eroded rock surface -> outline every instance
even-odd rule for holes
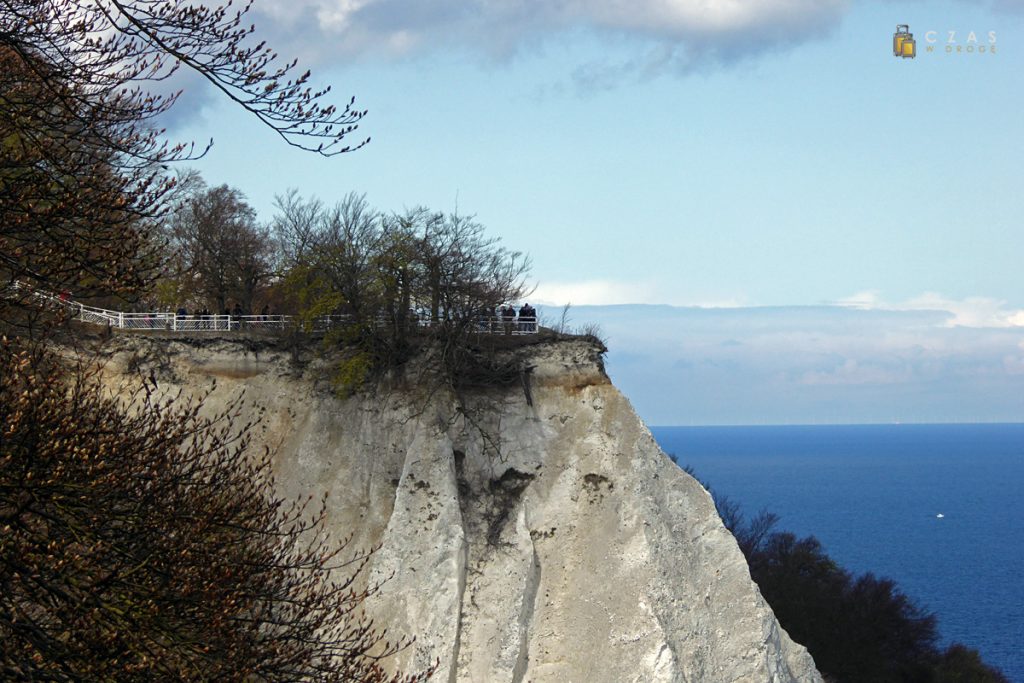
[[[544,342],[515,351],[532,369],[518,385],[465,392],[461,399],[413,382],[341,400],[329,387],[327,363],[317,360],[297,369],[286,353],[226,339],[200,343],[120,337],[107,344],[109,385],[151,374],[162,391],[208,392],[207,409],[218,410],[244,391],[249,415],[263,410],[257,440],[273,448],[281,493],[294,498],[329,493],[329,529],[340,538],[354,533],[356,546],[383,545],[373,558],[373,578],[392,577],[370,608],[392,633],[416,634],[416,643],[397,657],[396,663],[410,671],[440,659],[436,680],[467,682],[746,682],[821,681],[809,654],[785,634],[758,592],[735,541],[722,524],[706,491],[661,452],[647,429],[604,374],[598,349],[585,341]]]

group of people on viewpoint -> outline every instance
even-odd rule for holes
[[[523,303],[518,312],[518,323],[516,309],[510,304],[496,308],[491,317],[493,327],[500,323],[505,333],[510,334],[517,330],[521,332],[537,332],[537,311],[528,303]]]
[[[222,323],[226,321],[230,329],[239,329],[244,319],[246,323],[254,321],[264,322],[271,318],[270,306],[266,304],[257,316],[242,308],[241,304],[236,302],[234,307],[225,307],[224,312],[218,315],[211,312],[208,307],[190,313],[187,308],[183,306],[179,307],[175,313],[175,317],[178,323],[190,322],[195,329],[216,329],[221,327],[215,322],[219,319]]]

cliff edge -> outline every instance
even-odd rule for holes
[[[481,387],[459,393],[419,384],[413,376],[348,398],[339,398],[324,379],[330,366],[320,359],[297,365],[288,353],[241,340],[173,340],[120,336],[105,344],[106,380],[111,387],[145,376],[155,378],[161,392],[209,393],[206,409],[216,411],[244,392],[247,412],[263,414],[254,438],[274,450],[277,481],[284,496],[328,495],[329,530],[339,539],[353,533],[356,546],[382,545],[372,560],[372,578],[390,578],[368,609],[391,633],[416,634],[417,642],[397,656],[396,663],[410,671],[441,659],[435,680],[458,682],[809,682],[821,680],[807,651],[790,640],[760,595],[735,540],[724,527],[706,490],[663,455],[646,427],[604,373],[599,347],[581,340],[540,343],[508,351],[531,370],[503,388]]]

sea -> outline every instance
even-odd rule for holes
[[[1024,424],[876,425],[707,427],[651,427],[652,432],[664,451],[674,455],[681,466],[689,465],[714,492],[738,502],[748,517],[765,508],[781,517],[777,529],[816,537],[835,561],[855,574],[869,572],[895,580],[899,588],[917,604],[937,615],[942,643],[960,642],[978,650],[986,662],[997,667],[1014,683],[1024,682]]]

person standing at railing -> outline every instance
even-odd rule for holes
[[[241,328],[242,318],[243,314],[243,310],[239,302],[236,302],[234,308],[232,312],[232,321],[233,323],[232,328],[237,330]]]
[[[511,335],[513,331],[515,323],[515,308],[510,304],[502,308],[502,315],[504,323],[504,330],[506,335]]]
[[[531,309],[528,303],[524,303],[520,308],[518,315],[519,317],[519,332],[530,332],[530,325],[532,321],[531,314]]]
[[[486,306],[480,308],[477,314],[477,329],[482,332],[487,332],[491,323],[490,322],[490,312]]]

